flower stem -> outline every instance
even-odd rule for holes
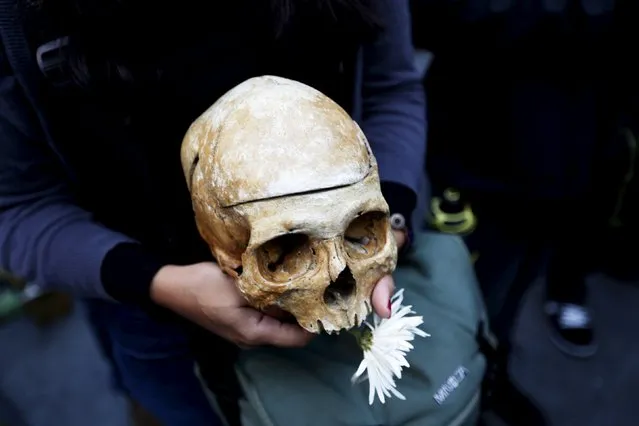
[[[357,342],[359,347],[365,352],[370,350],[372,346],[373,342],[373,337],[371,331],[367,329],[353,329],[348,332],[354,336]]]

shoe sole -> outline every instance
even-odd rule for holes
[[[598,345],[593,343],[593,344],[585,346],[579,346],[568,343],[556,332],[551,324],[547,324],[549,338],[553,345],[563,353],[574,358],[585,359],[589,358],[595,355],[598,350]]]

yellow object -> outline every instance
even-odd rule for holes
[[[462,209],[458,212],[449,213],[442,210],[441,205],[446,202],[453,203],[460,201],[460,193],[454,189],[448,188],[443,192],[443,198],[437,197],[433,197],[431,201],[431,207],[432,217],[431,224],[437,229],[442,232],[451,234],[464,235],[471,233],[477,227],[477,219],[469,204],[464,204]]]

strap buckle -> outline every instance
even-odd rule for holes
[[[72,83],[68,69],[65,65],[64,50],[69,44],[68,36],[64,36],[45,43],[39,46],[36,51],[36,60],[40,70],[48,81],[55,87],[64,87]]]

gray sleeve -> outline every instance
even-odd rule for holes
[[[38,122],[15,77],[5,72],[6,66],[0,76],[0,267],[46,289],[66,291],[80,296],[108,298],[101,283],[101,265],[106,254],[119,243],[130,241],[127,237],[108,229],[93,221],[91,214],[76,205],[65,184],[66,180],[65,174],[51,149],[43,141]]]
[[[405,186],[417,194],[422,186],[425,166],[426,140],[426,114],[425,97],[421,75],[415,64],[413,46],[411,40],[411,26],[408,0],[374,0],[376,15],[380,17],[384,28],[376,41],[364,47],[362,52],[361,77],[361,126],[369,141],[378,161],[381,180]]]

